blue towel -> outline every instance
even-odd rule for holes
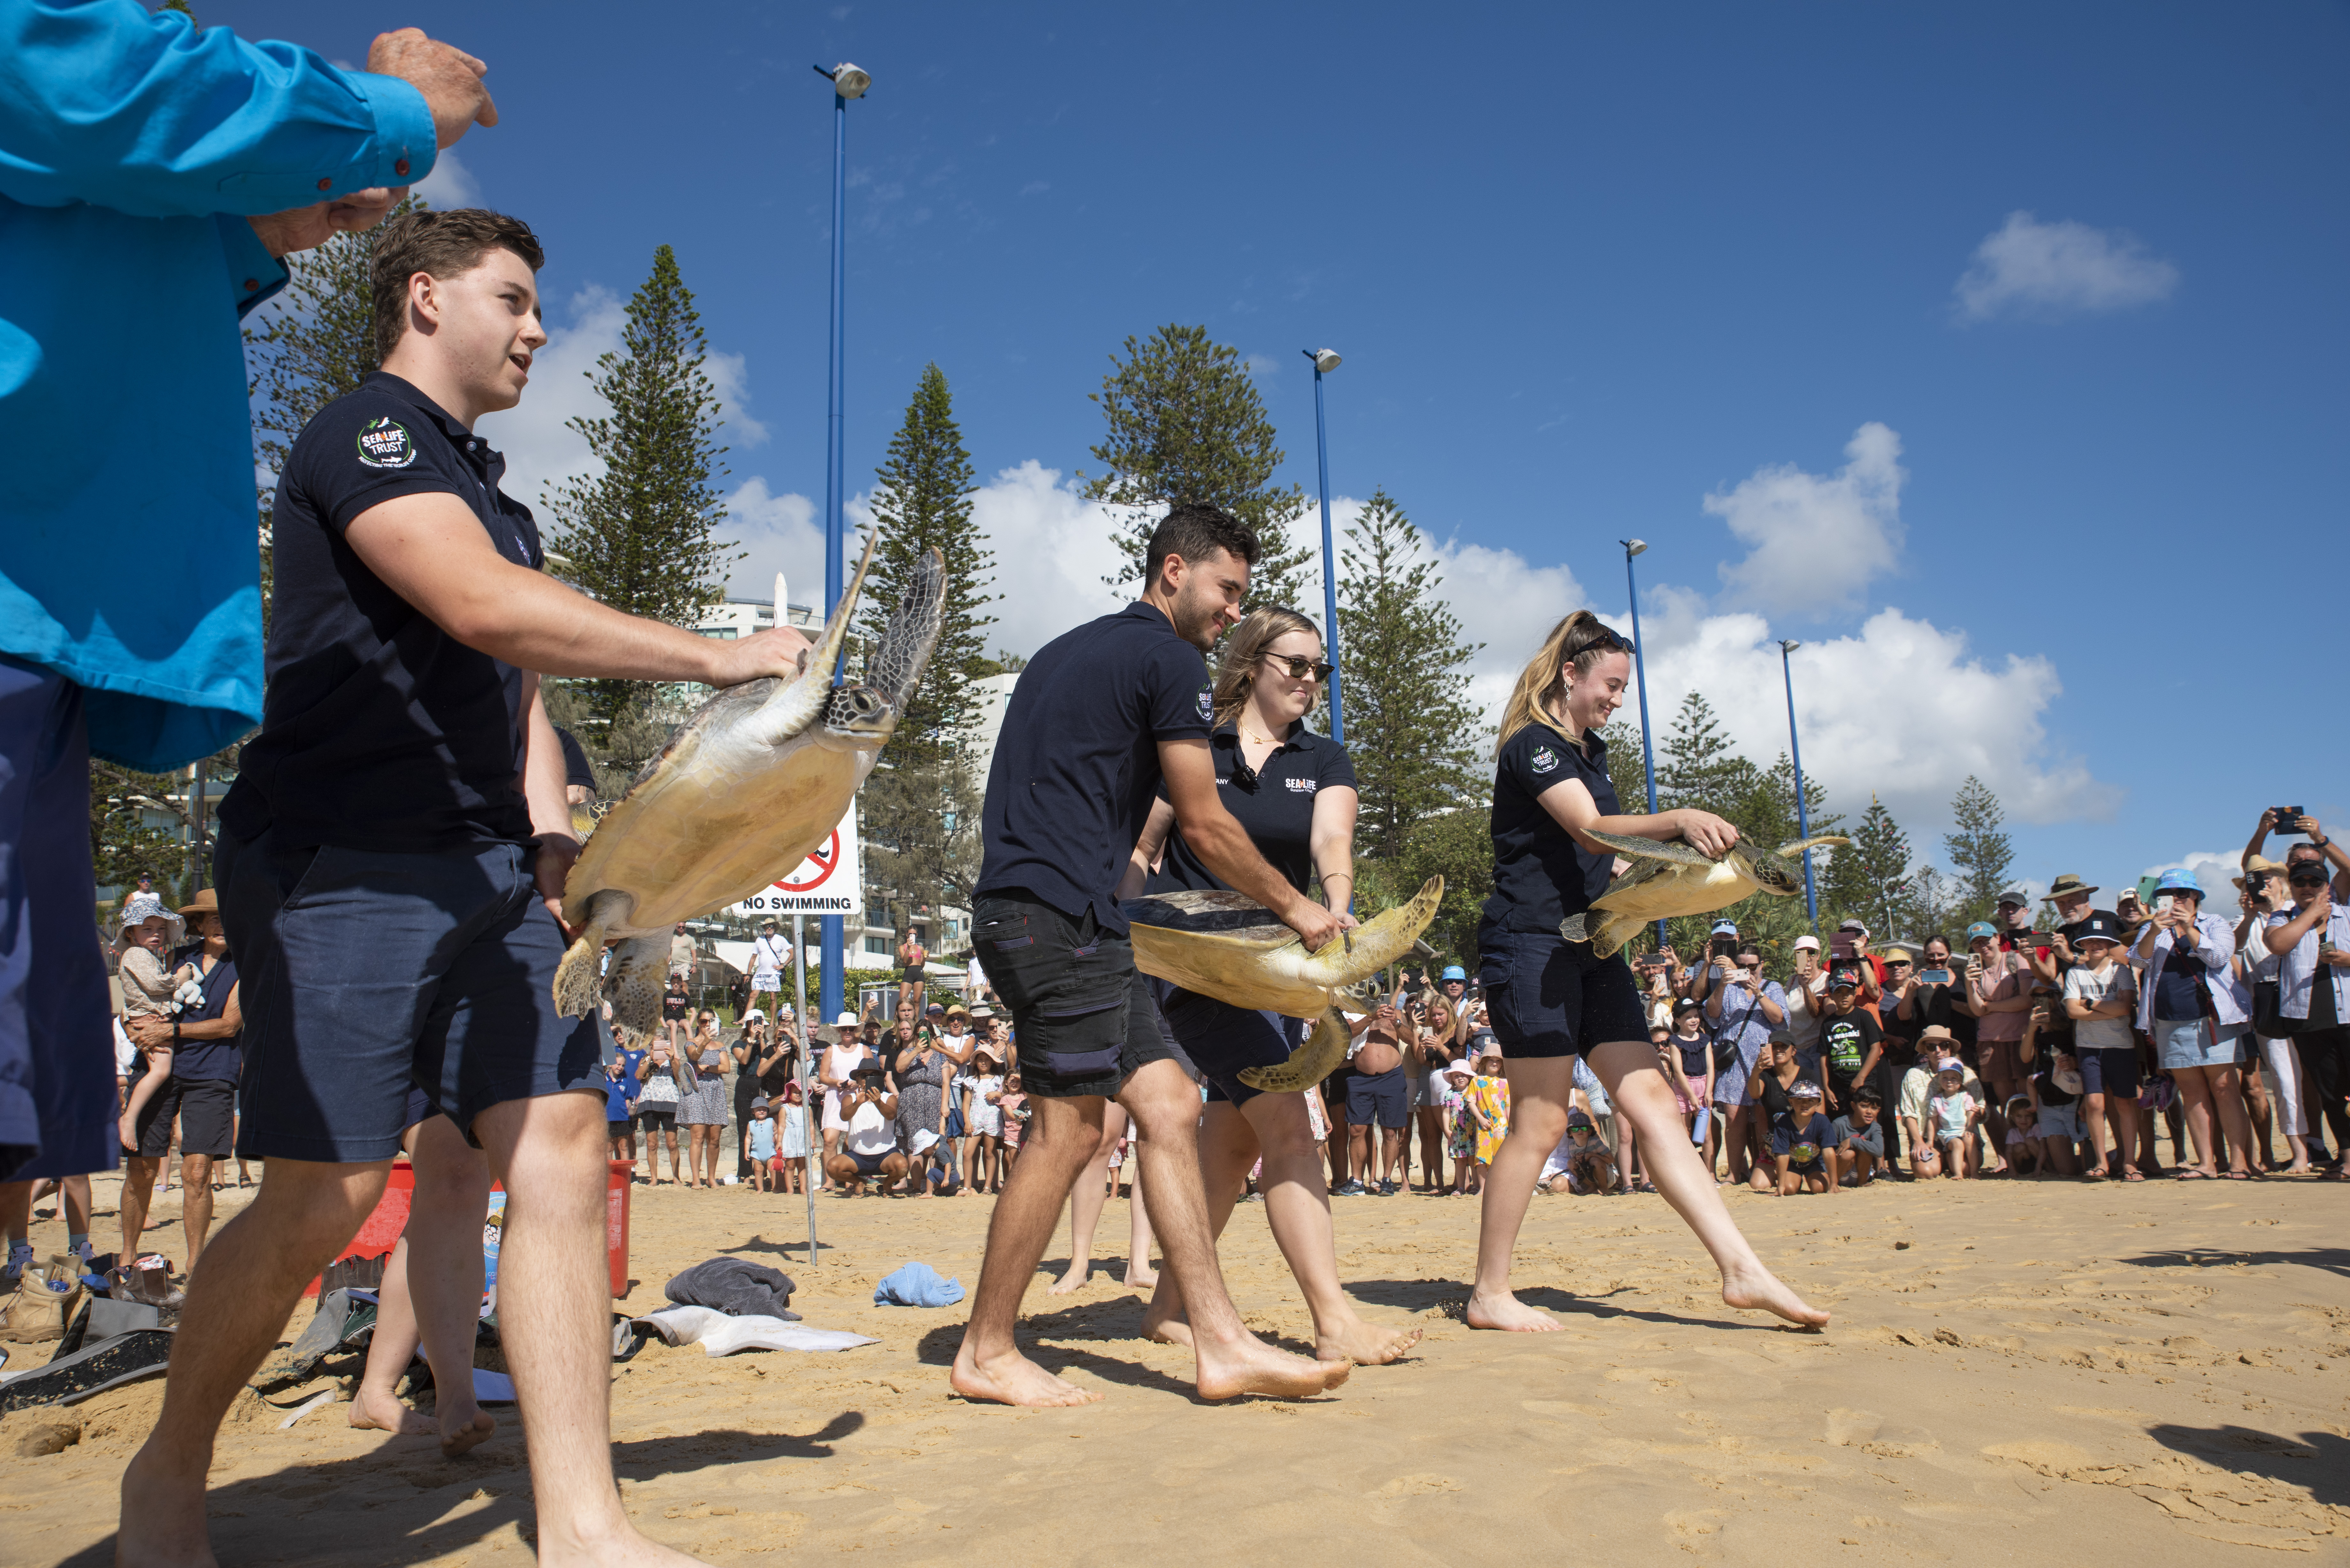
[[[962,1301],[966,1293],[958,1279],[942,1279],[928,1263],[911,1261],[883,1279],[875,1286],[874,1300],[876,1305],[906,1305],[924,1307],[944,1307]]]

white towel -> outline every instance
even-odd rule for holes
[[[708,1355],[715,1357],[754,1348],[811,1352],[844,1350],[879,1341],[872,1337],[844,1331],[826,1331],[765,1315],[731,1316],[709,1307],[677,1305],[633,1319],[674,1345],[694,1341],[702,1344]]]

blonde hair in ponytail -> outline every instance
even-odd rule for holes
[[[1581,735],[1567,733],[1560,709],[1565,689],[1563,669],[1571,663],[1580,678],[1609,653],[1632,651],[1632,646],[1587,609],[1577,609],[1556,623],[1519,676],[1504,710],[1496,742],[1496,755],[1520,730],[1537,722],[1555,730],[1571,743],[1580,746]]]
[[[1317,626],[1296,610],[1270,606],[1251,611],[1227,639],[1211,696],[1215,723],[1221,724],[1234,719],[1252,693],[1256,666],[1273,642],[1293,632],[1305,632],[1322,640]],[[1317,706],[1321,694],[1318,686],[1313,697]]]

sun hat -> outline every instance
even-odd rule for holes
[[[2164,892],[2190,892],[2200,900],[2204,892],[2198,879],[2190,870],[2183,867],[2175,867],[2160,873],[2156,890],[2158,895]]]
[[[984,1002],[972,1006],[969,1011],[969,1016],[974,1019],[993,1018],[997,1015],[993,1008]]]
[[[1818,938],[1813,935],[1805,934],[1795,939],[1793,946],[1795,950],[1807,950],[1819,951],[1822,945]]]
[[[1879,956],[1882,961],[1888,965],[1898,963],[1915,965],[1915,957],[1906,947],[1896,944],[1880,950]]]
[[[184,938],[185,922],[181,916],[165,908],[160,897],[152,893],[134,893],[124,904],[118,922],[117,937],[120,941],[132,929],[151,919],[160,919],[167,923],[166,945],[175,945]]]
[[[1929,1024],[1923,1028],[1918,1035],[1916,1044],[1921,1047],[1928,1044],[1946,1044],[1955,1045],[1957,1038],[1946,1025]]]
[[[2241,890],[2245,888],[2248,878],[2254,874],[2274,875],[2287,872],[2288,868],[2284,864],[2258,855],[2249,857],[2243,867],[2244,875],[2231,878],[2233,885]]]
[[[1443,1071],[1448,1077],[1456,1074],[1464,1076],[1473,1076],[1473,1070],[1466,1058],[1451,1061]]]
[[[859,1020],[855,1012],[844,1010],[837,1016],[835,1021],[835,1028],[853,1028],[858,1026]]]
[[[2000,934],[1997,928],[1989,921],[1975,921],[1966,928],[1965,935],[1970,943],[1977,939],[1996,940]]]
[[[2057,876],[2052,884],[2048,897],[2052,901],[2067,898],[2092,895],[2099,890],[2098,887],[2085,884],[2077,874],[2066,873]]]
[[[219,907],[216,888],[205,887],[195,893],[189,903],[179,908],[177,913],[183,919],[200,913],[215,914],[219,912]]]
[[[940,1142],[940,1134],[928,1127],[916,1131],[909,1141],[908,1152],[911,1155],[920,1156]]]
[[[1594,1122],[1587,1113],[1579,1108],[1571,1110],[1566,1123],[1570,1129],[1579,1127],[1588,1130],[1596,1130]]]

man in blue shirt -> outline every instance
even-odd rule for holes
[[[377,38],[365,72],[343,71],[289,44],[255,44],[126,0],[0,0],[0,460],[10,478],[0,508],[0,924],[12,939],[0,946],[0,1177],[38,1178],[110,1168],[116,1149],[105,972],[89,919],[88,755],[156,772],[182,765],[230,743],[259,718],[262,668],[251,437],[239,317],[286,283],[279,255],[376,223],[470,123],[494,120],[478,60],[411,29]]]
[[[1138,971],[1116,894],[1162,781],[1189,847],[1225,884],[1265,906],[1317,950],[1355,920],[1310,900],[1271,866],[1222,801],[1210,742],[1213,698],[1200,657],[1239,616],[1258,541],[1221,509],[1191,504],[1173,508],[1149,543],[1142,598],[1048,643],[1026,666],[1013,691],[991,767],[983,825],[985,860],[972,902],[975,954],[1014,1015],[1018,1064],[1032,1115],[1017,1161],[991,1217],[985,1262],[951,1382],[964,1397],[1030,1406],[1077,1405],[1097,1397],[1026,1360],[1013,1337],[1020,1303],[1066,1198],[1099,1142],[1108,1098],[1117,1097],[1139,1129],[1153,1222],[1191,1319],[1201,1397],[1316,1394],[1344,1379],[1351,1363],[1305,1360],[1262,1343],[1243,1328],[1218,1271],[1198,1160],[1199,1092],[1178,1064],[1147,980]]]

